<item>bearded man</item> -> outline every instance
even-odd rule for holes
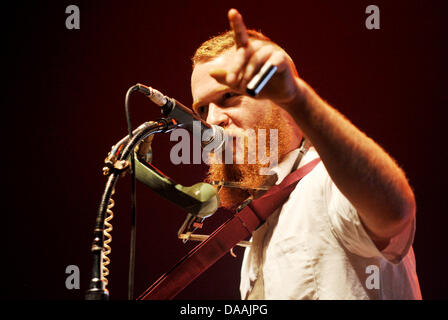
[[[260,33],[246,29],[241,14],[234,8],[227,13],[232,30],[204,42],[194,55],[191,82],[194,111],[210,124],[222,126],[228,132],[237,136],[249,129],[278,129],[278,164],[271,169],[273,175],[259,175],[262,164],[211,164],[208,180],[213,181],[224,181],[224,187],[219,192],[222,206],[233,209],[249,197],[256,198],[264,187],[279,183],[290,173],[319,157],[322,161],[298,183],[288,200],[268,218],[266,222],[253,233],[251,247],[246,249],[241,274],[240,292],[243,299],[421,299],[412,246],[415,230],[416,203],[413,192],[402,170],[385,151],[321,98],[298,74],[294,63],[284,50]],[[257,97],[251,97],[246,92],[247,84],[267,62],[277,67],[277,71]],[[232,183],[241,188],[227,188],[225,182]],[[312,144],[306,153],[304,140]]]

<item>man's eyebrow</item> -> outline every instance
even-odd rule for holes
[[[195,112],[197,108],[205,104],[205,101],[210,100],[211,97],[219,96],[222,93],[230,90],[230,88],[226,86],[222,86],[201,100],[202,99],[193,102],[192,107],[192,108]]]

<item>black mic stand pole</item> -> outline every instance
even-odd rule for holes
[[[119,176],[119,172],[112,172],[110,175],[105,187],[98,212],[94,232],[94,238],[91,250],[93,254],[93,261],[92,276],[89,289],[85,295],[86,300],[109,300],[109,293],[106,287],[105,281],[103,278],[103,261],[104,239],[104,223],[107,207],[114,188]]]
[[[85,296],[86,300],[109,300],[109,295],[103,275],[103,262],[104,240],[104,225],[107,208],[115,186],[119,177],[122,172],[128,169],[127,166],[116,167],[113,163],[109,165],[110,175],[103,193],[99,208],[94,231],[94,237],[92,246],[93,260],[92,276],[89,288]],[[115,163],[121,163],[129,158],[130,154],[139,143],[150,135],[161,132],[167,132],[177,127],[173,122],[165,119],[162,119],[157,122],[147,122],[135,130],[136,131],[132,138],[124,141],[127,145],[123,149]]]

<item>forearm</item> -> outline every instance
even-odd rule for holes
[[[290,103],[284,107],[291,114],[306,137],[310,139],[320,156],[330,176],[338,188],[356,208],[361,219],[368,230],[380,239],[385,239],[389,238],[401,230],[411,219],[415,213],[415,202],[413,193],[403,172],[386,152],[376,143],[353,125],[341,114],[325,102],[301,79],[297,79],[300,94]]]

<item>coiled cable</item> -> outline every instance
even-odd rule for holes
[[[104,223],[105,229],[103,230],[103,234],[105,238],[103,246],[103,254],[102,277],[107,287],[108,282],[107,277],[110,273],[107,267],[111,262],[110,257],[107,256],[111,253],[111,248],[109,244],[112,242],[112,237],[111,233],[113,229],[111,222],[110,222],[113,218],[113,213],[112,208],[114,207],[115,203],[113,199],[109,197],[109,200],[106,212],[106,217]],[[115,193],[115,189],[116,188],[112,189],[111,196]]]

